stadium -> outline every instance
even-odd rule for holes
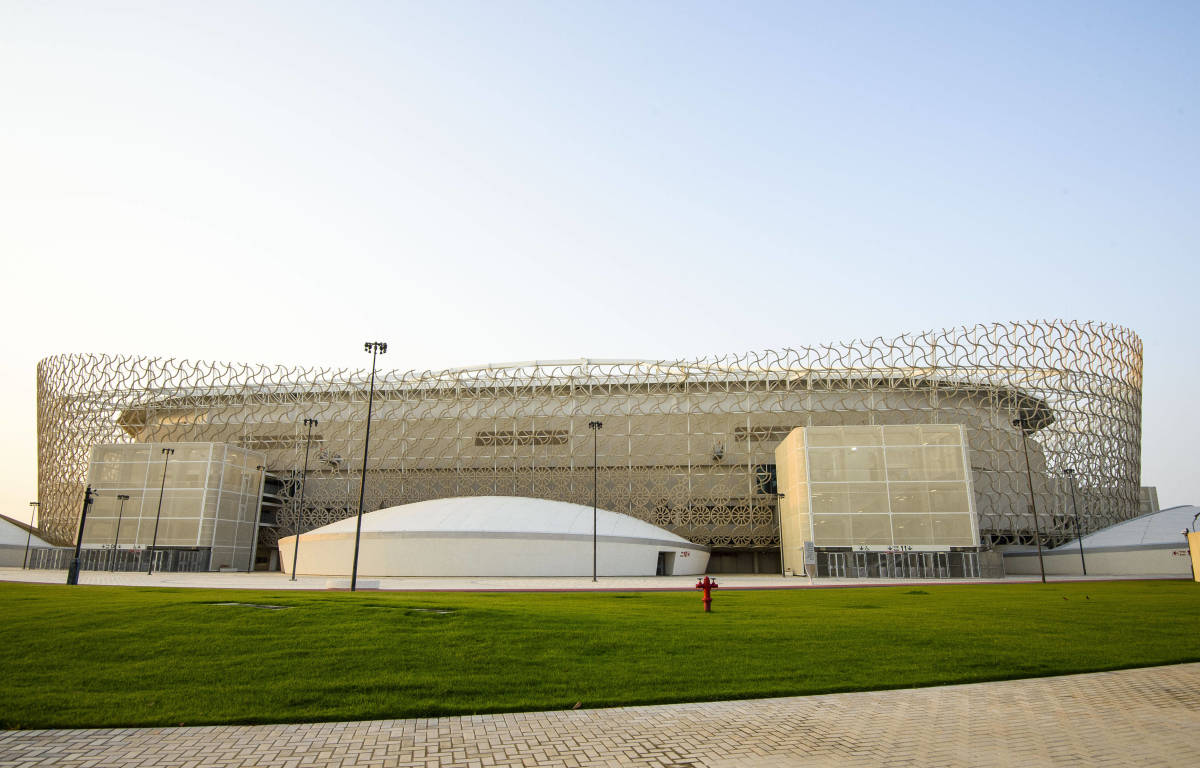
[[[278,567],[278,540],[336,522],[357,513],[369,398],[373,402],[363,510],[367,512],[445,497],[515,496],[592,505],[594,481],[598,507],[645,521],[710,550],[709,572],[935,575],[945,566],[962,575],[979,575],[978,560],[932,556],[986,553],[1004,545],[1063,542],[1077,534],[1135,517],[1139,499],[1142,345],[1134,332],[1118,326],[1072,320],[980,325],[900,336],[694,360],[600,360],[536,361],[432,371],[377,371],[340,369],[221,363],[73,353],[46,358],[37,366],[40,532],[55,544],[75,543],[86,485],[98,490],[86,525],[85,546],[135,551],[149,545],[156,503],[165,522],[157,547],[200,553],[194,567]],[[801,474],[780,488],[780,450],[798,428]],[[942,513],[970,517],[945,541],[938,534]]]

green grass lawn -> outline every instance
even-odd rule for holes
[[[945,684],[1132,667],[1200,660],[1200,584],[1178,581],[971,585],[770,591],[717,591],[712,615],[702,613],[699,593],[373,593],[281,592],[0,584],[0,726],[9,728],[161,725],[370,719],[621,705],[773,696]],[[280,610],[217,603],[230,601],[285,606]]]

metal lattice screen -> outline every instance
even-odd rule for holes
[[[365,510],[445,496],[521,495],[591,504],[593,448],[599,455],[599,505],[661,525],[701,544],[738,547],[778,546],[773,479],[775,446],[796,426],[959,422],[966,428],[981,533],[995,542],[1026,539],[1033,528],[1018,417],[1027,427],[1039,516],[1051,539],[1073,533],[1067,470],[1072,468],[1079,511],[1089,530],[1136,515],[1140,474],[1141,341],[1128,329],[1104,324],[1053,321],[997,324],[716,358],[668,361],[555,361],[439,371],[377,373]],[[49,357],[38,364],[39,493],[45,534],[58,543],[74,539],[91,446],[119,442],[217,441],[266,452],[270,474],[282,481],[279,529],[264,531],[264,541],[338,520],[357,510],[369,371],[200,362],[171,359],[79,354]],[[316,418],[303,511],[296,502],[307,418]],[[589,420],[604,421],[594,446]]]

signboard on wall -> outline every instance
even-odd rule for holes
[[[804,544],[804,565],[817,565],[817,560],[814,542],[810,541],[806,541]]]
[[[933,545],[854,545],[853,549],[857,552],[891,552],[895,553],[916,552],[947,552],[951,551],[951,546]]]

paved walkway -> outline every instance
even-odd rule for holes
[[[660,577],[602,577],[595,583],[588,577],[364,577],[359,579],[359,588],[418,591],[461,590],[465,591],[572,590],[626,590],[693,589],[697,576],[664,576]],[[281,572],[228,573],[208,572],[182,573],[160,572],[149,576],[143,572],[82,571],[79,584],[134,586],[258,589],[347,589],[349,578],[298,576],[295,582]],[[979,579],[906,580],[898,579],[819,579],[811,581],[806,577],[785,577],[775,574],[718,574],[714,576],[723,588],[820,588],[842,586],[876,586],[894,584],[921,585],[955,583],[985,584]],[[0,569],[0,580],[62,584],[66,581],[66,570],[37,570],[5,567]],[[1115,577],[1084,577],[1054,576],[1050,581],[1108,581]],[[1032,583],[1040,580],[1035,576],[1010,576],[996,581],[1007,583]]]
[[[434,768],[646,766],[656,768],[789,768],[793,766],[1016,766],[1077,765],[1193,766],[1200,761],[1200,663],[1114,672],[935,688],[727,702],[427,719],[289,725],[0,732],[0,768],[127,766],[185,768]]]

